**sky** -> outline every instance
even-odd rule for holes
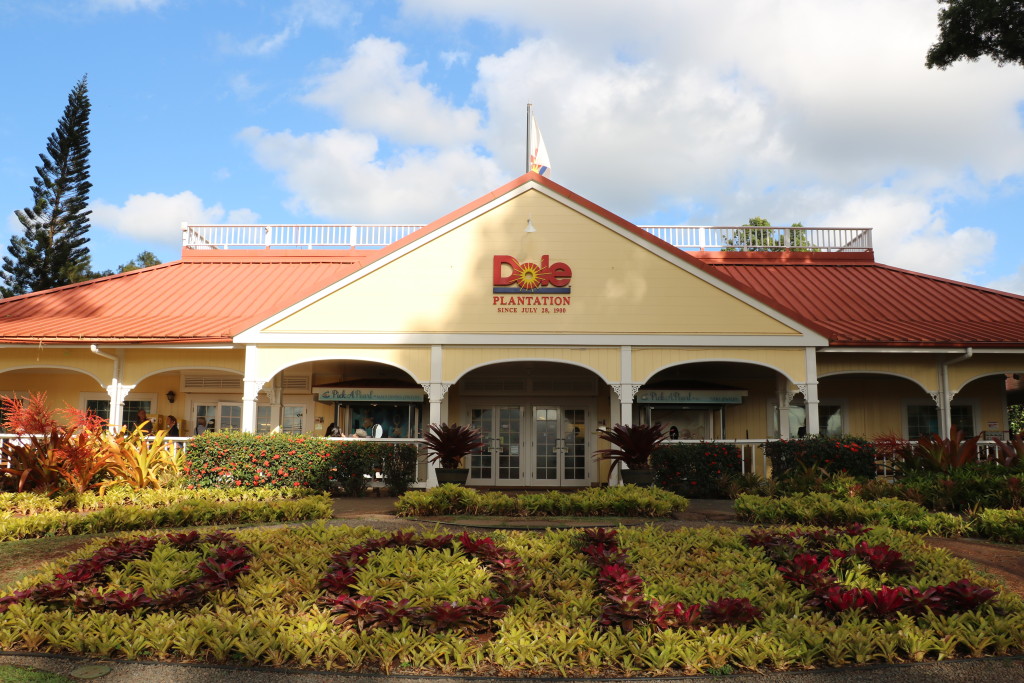
[[[0,167],[0,229],[5,243],[21,230],[13,211],[30,206],[35,167],[77,81],[87,73],[91,113],[91,248],[94,270],[113,269],[147,249],[165,261],[180,257],[181,223],[429,223],[524,172],[526,104],[531,101],[551,159],[551,179],[636,224],[739,225],[758,215],[777,225],[872,227],[878,262],[1024,294],[1024,66],[999,67],[987,59],[940,70],[924,68],[925,54],[936,37],[937,0],[379,0],[0,0]]]

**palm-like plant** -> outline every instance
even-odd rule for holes
[[[648,425],[627,425],[617,424],[610,429],[598,430],[598,437],[609,442],[613,447],[596,451],[594,455],[599,459],[612,461],[612,468],[617,464],[623,464],[630,470],[646,470],[650,468],[650,456],[667,437],[660,424]]]
[[[431,455],[429,461],[440,465],[441,469],[457,469],[464,457],[474,450],[486,445],[481,439],[479,431],[475,428],[445,423],[435,423],[429,425],[423,440]]]

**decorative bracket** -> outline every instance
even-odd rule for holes
[[[618,383],[610,385],[620,399],[621,402],[627,400],[632,403],[642,385],[629,383]]]

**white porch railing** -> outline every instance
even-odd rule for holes
[[[217,249],[378,249],[389,245],[405,237],[423,226],[417,225],[234,225],[196,225],[182,224],[183,248],[200,250]]]
[[[182,227],[183,248],[197,250],[230,249],[380,249],[401,239],[424,226],[407,224],[385,225],[334,224],[312,225],[193,225],[185,223]],[[682,250],[732,251],[866,252],[872,249],[871,228],[835,228],[811,227],[803,228],[679,226],[638,226],[651,234]]]

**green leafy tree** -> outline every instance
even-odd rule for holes
[[[88,204],[91,185],[89,178],[89,117],[91,107],[87,92],[87,80],[84,76],[69,93],[67,105],[54,133],[49,136],[44,154],[39,154],[43,164],[36,167],[37,176],[32,186],[33,206],[16,212],[25,234],[13,236],[0,272],[0,292],[4,297],[61,286],[83,279],[89,269],[88,232],[90,226]]]
[[[801,230],[781,230],[772,227],[770,221],[762,217],[758,216],[749,219],[742,229],[734,230],[732,236],[726,239],[725,251],[779,251],[786,247],[793,251],[808,251],[809,242],[805,232]],[[802,223],[793,223],[791,228],[803,228]]]
[[[927,52],[926,64],[928,68],[945,68],[960,60],[975,61],[984,56],[991,57],[997,64],[1016,63],[1024,66],[1024,0],[938,0],[942,7],[938,16],[939,37]]]
[[[163,262],[154,254],[148,250],[141,252],[132,260],[120,266],[118,272],[122,273],[131,271],[142,268],[159,265]]]

